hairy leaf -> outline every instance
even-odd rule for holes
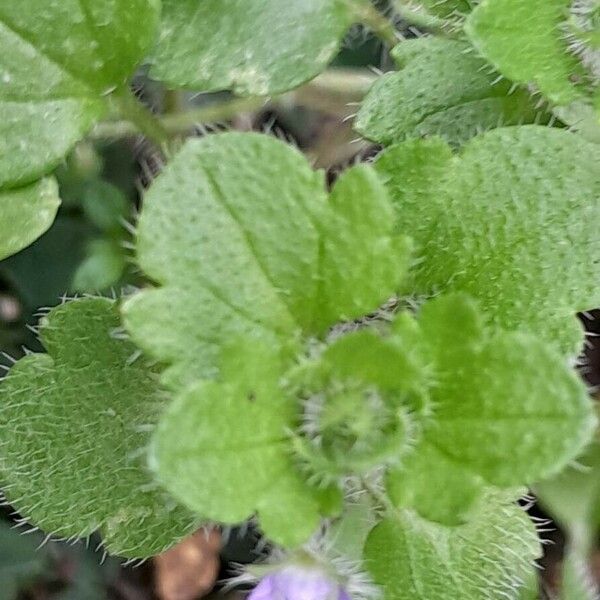
[[[389,464],[398,464],[404,455],[411,451],[419,432],[412,414],[420,416],[424,409],[423,387],[426,374],[410,352],[397,348],[393,341],[383,338],[372,329],[346,333],[325,348],[313,365],[302,363],[305,368],[305,379],[297,387],[297,395],[304,400],[303,423],[299,434],[294,437],[294,449],[306,471],[318,481],[342,481],[349,475],[366,475],[379,467]]]
[[[345,171],[336,182],[328,201],[329,210],[317,225],[321,234],[321,262],[318,278],[316,326],[321,330],[339,321],[349,321],[367,314],[392,295],[408,268],[411,248],[408,238],[389,235],[393,229],[394,211],[389,201],[387,191],[372,168],[364,164]]]
[[[600,148],[569,132],[537,126],[496,129],[472,140],[455,157],[441,140],[410,141],[390,148],[378,160],[375,167],[385,179],[397,209],[399,231],[410,232],[415,242],[418,262],[412,272],[413,278],[406,290],[410,293],[425,294],[446,290],[463,291],[475,297],[493,323],[510,330],[528,330],[557,344],[566,354],[575,355],[581,348],[583,333],[574,313],[600,305],[600,262],[593,257],[600,256],[600,241],[595,224],[600,198],[600,177],[597,167],[600,156]]]
[[[579,454],[592,435],[596,421],[592,403],[582,382],[553,349],[531,335],[490,330],[480,322],[476,303],[462,295],[451,295],[427,302],[421,310],[419,322],[424,341],[429,347],[434,360],[436,384],[430,392],[433,409],[432,418],[423,424],[422,440],[402,467],[388,477],[388,487],[393,501],[400,506],[410,506],[428,518],[452,525],[468,518],[485,485],[509,488],[527,484],[558,471]],[[432,495],[432,490],[444,488],[444,500]]]
[[[43,0],[23,0],[19,2],[3,2],[0,11],[0,189],[26,183],[52,170],[70,149],[106,111],[106,96],[116,88],[123,86],[153,40],[158,22],[159,0],[65,0],[50,2]]]
[[[420,4],[430,12],[438,16],[445,18],[462,15],[467,13],[471,10],[474,0],[419,0],[418,4]]]
[[[444,600],[448,598],[459,598],[463,600],[477,600],[497,598],[517,598],[520,586],[530,571],[532,562],[542,554],[535,529],[525,512],[505,500],[492,496],[487,499],[486,504],[472,521],[460,527],[450,528],[423,520],[410,510],[400,510],[387,518],[375,527],[369,536],[364,550],[366,565],[376,582],[383,587],[385,600]]]
[[[50,177],[28,186],[11,190],[0,191],[0,260],[18,252],[32,243],[50,227],[53,222],[60,203],[56,181]]]
[[[284,396],[279,385],[281,366],[276,351],[256,339],[229,346],[223,354],[223,382],[204,381],[190,387],[177,398],[160,421],[151,450],[151,463],[160,482],[189,507],[212,520],[229,523],[242,522],[257,511],[262,529],[269,538],[282,545],[293,546],[305,541],[314,532],[319,520],[319,502],[314,492],[295,469],[289,447],[288,432],[295,424],[297,408],[293,398]]]
[[[356,123],[356,129],[367,138],[386,145],[407,138],[438,134],[452,143],[460,144],[481,131],[505,125],[531,122],[544,116],[535,109],[528,93],[522,90],[511,91],[511,83],[497,80],[497,75],[489,71],[484,60],[476,56],[469,44],[459,40],[426,37],[402,42],[392,52],[400,71],[383,75],[375,84],[363,102]]]
[[[32,354],[18,361],[0,386],[0,432],[3,442],[0,448],[0,473],[8,500],[19,513],[47,532],[66,537],[85,537],[100,528],[105,546],[114,553],[131,557],[145,557],[161,552],[194,528],[196,519],[157,489],[144,467],[144,451],[149,433],[165,403],[165,394],[157,387],[155,375],[142,358],[134,359],[136,350],[130,343],[114,338],[114,331],[120,324],[115,302],[97,298],[74,301],[54,309],[42,321],[41,338],[49,354]]]
[[[281,92],[293,88],[314,77],[324,69],[337,52],[341,39],[355,18],[353,6],[358,0],[288,0],[284,10],[280,0],[163,0],[163,23],[151,75],[172,85],[196,88],[205,91],[232,89],[238,94],[265,95]]]
[[[270,344],[282,343],[284,352],[296,351],[299,335],[320,333],[339,320],[350,319],[376,309],[395,292],[407,263],[408,243],[392,235],[394,225],[385,193],[369,167],[364,166],[348,172],[334,189],[328,204],[322,174],[314,172],[300,153],[277,140],[258,134],[226,133],[189,141],[156,181],[147,195],[139,224],[137,253],[140,266],[161,288],[143,291],[124,305],[125,323],[138,344],[171,366],[164,379],[175,387],[204,376],[214,376],[222,344],[233,337],[250,333],[261,336]]]
[[[468,18],[465,25],[468,36],[481,53],[497,70],[512,81],[523,84],[533,83],[554,103],[561,105],[576,101],[581,95],[573,82],[582,75],[582,69],[575,55],[569,51],[565,30],[560,27],[566,22],[572,0],[482,0]]]

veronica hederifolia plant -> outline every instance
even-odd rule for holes
[[[239,522],[256,513],[265,536],[291,549],[307,541],[323,517],[338,515],[347,482],[387,472],[384,493],[388,507],[420,513],[428,522],[461,527],[479,512],[487,489],[510,489],[517,498],[524,484],[556,471],[580,452],[596,422],[585,388],[558,352],[525,332],[511,333],[486,324],[476,303],[464,295],[441,297],[424,305],[417,320],[397,305],[407,261],[407,243],[398,231],[419,229],[419,223],[399,228],[381,184],[367,165],[350,169],[339,179],[328,199],[321,179],[294,150],[266,136],[225,133],[188,143],[156,180],[147,195],[138,228],[138,259],[161,288],[140,291],[123,306],[126,327],[141,346],[168,365],[164,379],[176,396],[161,419],[151,445],[150,464],[161,484],[192,510],[216,522]],[[189,293],[190,320],[180,325],[172,300]],[[164,255],[162,238],[178,239],[197,250]],[[219,338],[214,324],[224,312],[234,315],[226,337]],[[243,304],[244,282],[264,291]],[[283,256],[300,266],[291,271],[280,268]],[[447,493],[434,503],[431,490],[442,485]],[[557,417],[562,427],[560,450],[555,443]],[[178,204],[188,198],[190,208],[183,217]],[[290,225],[300,226],[296,235],[289,235]],[[302,285],[295,277],[303,269]],[[276,170],[287,175],[276,180]],[[368,241],[369,252],[359,243]]]
[[[400,71],[383,76],[367,97],[355,123],[362,135],[390,146],[373,163],[345,169],[330,190],[297,149],[264,135],[224,133],[180,144],[131,97],[126,81],[149,53],[151,75],[170,86],[263,95],[284,92],[317,75],[333,57],[348,27],[357,20],[369,24],[393,46],[394,27],[365,0],[332,0],[280,3],[162,1],[138,0],[27,2],[0,7],[0,134],[0,249],[0,258],[30,242],[50,224],[58,205],[56,186],[48,174],[95,122],[115,109],[161,145],[168,163],[146,193],[136,233],[136,261],[152,284],[119,303],[99,298],[74,301],[51,311],[41,322],[41,338],[48,352],[20,359],[0,388],[0,470],[9,500],[24,518],[61,537],[86,536],[98,529],[110,551],[135,558],[159,553],[204,520],[233,524],[255,517],[265,536],[279,547],[253,594],[254,599],[280,594],[361,599],[375,588],[353,585],[370,575],[388,600],[516,597],[541,551],[534,526],[516,503],[526,486],[555,475],[585,448],[596,422],[586,388],[569,366],[582,346],[583,334],[574,313],[598,306],[598,147],[565,130],[517,124],[555,122],[528,95],[539,91],[568,124],[575,105],[593,111],[596,91],[597,9],[596,1],[426,0],[398,12],[443,35],[401,42],[392,52]]]
[[[144,451],[148,437],[167,399],[157,382],[157,373],[132,344],[118,336],[120,322],[116,302],[107,299],[89,298],[69,302],[52,310],[40,322],[40,337],[49,354],[31,354],[18,361],[2,384],[0,411],[0,475],[4,492],[8,500],[21,516],[47,532],[65,538],[87,537],[99,529],[107,550],[126,557],[141,558],[159,553],[196,528],[199,520],[156,487],[146,469]]]

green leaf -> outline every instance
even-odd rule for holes
[[[401,510],[385,519],[374,528],[367,541],[364,553],[367,567],[376,582],[383,587],[385,600],[444,600],[458,597],[462,600],[480,600],[484,598],[516,598],[523,580],[528,577],[532,562],[542,554],[535,529],[525,512],[517,506],[492,495],[475,518],[461,527],[449,528],[423,520],[411,511]]]
[[[439,351],[438,387],[432,395],[435,411],[435,423],[426,436],[442,453],[484,477],[490,483],[501,486],[517,485],[540,478],[544,473],[555,472],[580,453],[592,434],[596,421],[591,400],[583,382],[554,349],[532,335],[521,333],[505,333],[482,328],[477,338],[466,344],[447,345],[444,328],[452,329],[456,339],[465,334],[460,320],[447,321],[457,312],[469,309],[476,314],[478,307],[465,298],[448,296],[427,303],[421,311],[420,324],[429,343]]]
[[[364,100],[355,124],[357,131],[369,139],[386,145],[411,137],[419,137],[438,134],[454,144],[461,144],[481,131],[507,125],[533,122],[545,116],[536,110],[527,92],[519,89],[512,91],[510,82],[497,80],[497,74],[491,73],[485,61],[476,55],[468,43],[459,40],[425,37],[406,41],[397,45],[392,52],[400,70],[380,77]]]
[[[120,242],[109,239],[97,239],[91,241],[88,245],[86,258],[79,266],[74,276],[72,287],[76,292],[96,292],[105,290],[118,283],[126,266],[126,256]]]
[[[419,0],[418,4],[420,4],[430,12],[440,17],[445,18],[467,14],[472,8],[474,0]]]
[[[390,471],[386,478],[386,490],[394,505],[400,507],[412,507],[421,515],[433,521],[449,525],[457,525],[467,522],[472,518],[474,511],[479,505],[483,491],[489,484],[478,474],[470,471],[458,460],[447,456],[432,443],[425,439],[420,442],[415,451],[404,459],[401,468]],[[444,490],[443,500],[434,491],[436,490]]]
[[[90,298],[71,302],[54,309],[41,322],[41,339],[49,354],[32,354],[18,361],[0,386],[0,432],[3,442],[0,451],[0,469],[7,498],[19,513],[47,532],[66,537],[85,537],[100,528],[105,546],[113,553],[131,557],[151,556],[167,548],[194,528],[196,520],[156,488],[144,467],[144,451],[149,433],[165,403],[165,394],[157,387],[155,375],[145,360],[136,357],[136,347],[115,337],[114,331],[120,324],[116,303],[106,299]]]
[[[160,422],[151,446],[151,463],[158,479],[169,491],[195,511],[212,520],[229,523],[242,522],[257,511],[262,529],[269,538],[284,546],[295,546],[307,540],[319,523],[319,503],[316,495],[294,468],[287,432],[295,425],[297,408],[294,399],[283,394],[279,385],[281,366],[276,350],[257,340],[250,339],[230,346],[223,353],[222,382],[204,381],[189,387],[170,405]]]
[[[508,79],[521,84],[535,84],[543,94],[556,104],[563,105],[576,101],[581,95],[574,83],[575,77],[584,74],[578,60],[569,50],[563,25],[568,17],[571,0],[482,0],[467,19],[465,29],[473,44],[490,63]]]
[[[226,133],[189,141],[155,182],[146,197],[139,224],[137,239],[137,260],[147,275],[164,287],[140,292],[124,305],[125,324],[138,344],[170,366],[164,381],[176,387],[205,376],[214,376],[223,342],[248,333],[261,336],[270,344],[282,344],[285,353],[296,352],[298,335],[321,333],[337,321],[372,311],[394,294],[407,261],[407,241],[393,238],[394,225],[384,190],[367,166],[350,171],[335,188],[328,204],[322,173],[313,171],[300,152],[266,135]]]
[[[430,392],[434,416],[423,425],[422,440],[403,466],[388,477],[388,487],[392,500],[399,506],[411,506],[427,518],[454,525],[468,518],[484,487],[491,485],[506,488],[521,486],[557,472],[579,454],[592,435],[596,422],[591,401],[583,383],[555,350],[531,335],[494,330],[483,326],[478,317],[478,306],[466,296],[450,295],[427,302],[421,310],[419,322],[423,336],[435,361],[436,384]],[[431,493],[436,489],[445,489],[443,501]]]
[[[107,181],[99,180],[92,180],[85,188],[82,194],[81,202],[86,216],[93,224],[101,230],[109,233],[118,234],[122,234],[124,229],[123,222],[130,216],[131,208],[127,198],[121,190]]]
[[[334,185],[328,204],[331,211],[318,225],[322,234],[322,249],[319,279],[317,319],[321,330],[338,321],[350,321],[366,314],[395,293],[398,285],[408,269],[411,246],[408,237],[392,236],[394,211],[390,203],[386,189],[372,168],[366,165],[360,165],[345,171]]]
[[[518,600],[540,600],[540,586],[537,566],[530,568],[530,574],[525,578],[525,582],[518,596]]]
[[[208,91],[231,89],[240,95],[265,95],[283,92],[298,86],[321,72],[337,53],[342,37],[355,19],[352,0],[291,0],[286,2],[284,11],[279,0],[163,0],[163,16],[162,27],[151,75],[173,86],[181,86]]]
[[[47,564],[47,555],[38,549],[41,540],[34,537],[25,535],[11,526],[8,522],[0,521],[0,580],[3,584],[0,588],[0,600],[15,600],[21,586],[31,583],[38,577],[42,575]]]
[[[48,178],[29,186],[0,192],[0,260],[18,252],[28,246],[49,229],[53,222],[60,204],[57,184],[53,178]]]
[[[398,230],[412,235],[418,260],[406,289],[407,293],[430,294],[439,291],[463,291],[475,297],[492,323],[508,330],[529,330],[559,346],[565,353],[575,356],[581,348],[584,333],[575,316],[576,312],[600,305],[600,261],[590,258],[600,255],[600,240],[595,225],[600,200],[599,147],[563,130],[534,126],[497,129],[472,139],[455,157],[444,143],[436,139],[405,142],[390,148],[377,161],[376,168],[385,179],[397,210]]]
[[[13,187],[30,181],[52,170],[74,145],[106,111],[106,96],[115,89],[123,87],[155,37],[160,7],[158,0],[63,0],[49,3],[41,0],[24,0],[18,3],[2,3],[0,15],[0,188]]]
[[[413,356],[396,347],[392,341],[382,338],[373,330],[363,330],[344,334],[324,350],[312,369],[308,368],[306,380],[295,391],[298,397],[304,399],[304,421],[300,433],[294,437],[294,450],[310,475],[321,481],[339,482],[349,475],[366,475],[385,464],[397,464],[413,447],[418,433],[412,413],[419,413],[423,403],[422,392],[425,376]]]

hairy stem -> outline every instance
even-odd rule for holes
[[[414,26],[422,30],[443,35],[446,35],[452,32],[453,26],[451,22],[433,15],[423,8],[416,6],[409,0],[394,0],[393,7],[400,18],[410,25]]]
[[[377,507],[382,511],[391,515],[398,513],[398,509],[393,505],[388,496],[365,478],[361,478],[361,484],[363,488],[372,499]]]
[[[393,22],[381,13],[368,1],[361,0],[357,2],[353,1],[353,7],[357,19],[366,26],[383,42],[392,48],[401,40]]]
[[[134,98],[130,100],[135,103],[136,113],[131,113],[129,105],[125,111],[120,103],[120,112],[126,120],[108,121],[97,124],[89,136],[94,139],[116,139],[135,135],[140,132],[162,145],[172,137],[190,130],[197,124],[226,121],[243,112],[259,110],[270,103],[291,104],[299,104],[328,113],[338,114],[348,103],[361,100],[377,77],[366,71],[351,69],[333,69],[322,74],[312,81],[299,89],[274,99],[267,99],[263,97],[235,98],[182,112],[156,117]],[[159,125],[160,136],[150,129],[147,120],[153,125]],[[141,108],[144,118],[144,129],[136,111]]]
[[[159,147],[164,150],[168,150],[170,142],[170,135],[168,130],[164,126],[160,119],[153,114],[146,106],[139,101],[129,89],[123,89],[112,96],[113,100],[116,104],[120,113],[127,121],[134,131],[138,131],[154,142]]]

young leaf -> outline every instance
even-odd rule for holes
[[[296,394],[304,401],[303,422],[299,434],[294,437],[294,449],[306,471],[318,481],[339,482],[349,475],[367,475],[375,469],[391,464],[397,464],[411,451],[419,433],[413,416],[424,412],[423,390],[427,375],[409,350],[398,348],[373,330],[347,332],[325,348],[312,368],[306,365],[306,379],[297,386]]]
[[[498,81],[496,74],[490,72],[484,60],[475,55],[471,46],[464,41],[441,38],[426,37],[402,42],[393,49],[392,54],[400,70],[380,77],[364,100],[355,124],[357,131],[369,139],[386,145],[408,138],[438,134],[454,144],[461,144],[481,131],[505,125],[533,122],[544,115],[536,110],[527,92],[523,90],[511,91],[511,84],[506,81]]]
[[[319,286],[317,293],[318,310],[315,317],[318,329],[325,329],[338,321],[349,321],[365,315],[387,299],[386,294],[391,295],[408,269],[411,247],[408,238],[390,235],[393,230],[394,210],[390,203],[386,189],[372,168],[366,165],[359,165],[345,171],[336,182],[330,195],[328,205],[330,210],[318,224],[322,241],[320,272],[318,276]]]
[[[265,95],[279,93],[293,88],[314,77],[327,66],[338,50],[342,37],[355,19],[353,5],[364,0],[288,0],[283,11],[279,0],[163,0],[163,16],[161,32],[151,74],[167,84],[209,91],[231,89],[240,95]]]
[[[373,311],[395,293],[407,263],[408,245],[393,235],[394,224],[383,188],[366,165],[351,171],[339,181],[328,204],[322,174],[313,172],[303,155],[271,137],[256,134],[225,133],[189,141],[156,181],[146,197],[139,224],[137,250],[139,265],[162,288],[143,291],[124,305],[125,324],[139,345],[171,366],[164,380],[175,387],[214,374],[222,344],[233,337],[245,334],[261,335],[270,345],[282,342],[285,350],[294,351],[299,334],[322,333],[329,325]]]
[[[566,23],[572,0],[483,0],[466,20],[465,29],[473,44],[490,63],[508,79],[521,84],[535,84],[544,95],[557,105],[567,105],[582,97],[574,83],[575,79],[584,74],[577,58],[569,49],[565,31],[560,26]]]
[[[32,243],[52,225],[60,203],[56,181],[51,178],[47,178],[28,186],[11,190],[0,191],[0,260],[18,252]]]
[[[460,527],[450,528],[423,520],[410,510],[399,510],[377,525],[369,535],[364,552],[367,567],[376,582],[383,587],[385,600],[444,600],[458,597],[462,600],[476,600],[498,598],[515,598],[524,579],[528,577],[532,564],[542,553],[535,529],[525,512],[515,504],[510,504],[505,499],[490,495],[476,517],[470,522]]]
[[[4,2],[0,8],[0,188],[13,187],[30,181],[52,170],[72,147],[106,111],[106,96],[116,88],[122,87],[154,39],[160,6],[158,0],[66,0],[52,2],[38,0],[23,0],[19,2]]]
[[[186,505],[210,519],[228,523],[242,522],[257,511],[262,529],[269,538],[282,545],[293,546],[305,541],[314,531],[319,521],[319,503],[316,495],[295,469],[289,447],[288,432],[295,424],[297,408],[293,398],[283,394],[279,385],[282,372],[276,349],[256,340],[249,339],[230,346],[223,354],[223,382],[204,381],[190,387],[175,400],[161,419],[151,447],[151,463],[160,482]]]
[[[432,418],[423,424],[422,441],[401,467],[388,477],[388,487],[392,500],[399,506],[410,506],[429,519],[451,524],[463,521],[468,517],[485,484],[508,488],[527,484],[558,471],[579,454],[590,438],[596,422],[591,401],[583,383],[552,348],[530,335],[490,330],[479,321],[477,305],[469,298],[459,295],[450,295],[426,303],[421,311],[419,322],[423,337],[434,359],[437,384],[430,392],[434,409]],[[444,500],[431,495],[437,487],[445,489]]]
[[[131,557],[145,557],[161,552],[195,527],[197,520],[154,487],[144,467],[144,450],[148,435],[165,403],[165,394],[157,387],[155,374],[141,357],[134,361],[136,349],[129,343],[115,338],[112,333],[120,324],[116,304],[106,299],[90,298],[71,302],[54,309],[42,321],[41,338],[49,354],[32,354],[18,361],[0,386],[0,431],[3,442],[0,448],[0,471],[8,500],[19,513],[47,532],[66,537],[85,537],[100,528],[105,546],[114,553]]]
[[[575,355],[581,348],[583,333],[574,314],[600,304],[600,261],[592,258],[600,254],[600,239],[595,228],[595,217],[599,210],[600,182],[597,166],[600,159],[600,147],[566,131],[535,126],[496,129],[472,140],[455,157],[440,140],[411,141],[391,147],[377,161],[376,168],[385,179],[397,209],[398,229],[413,236],[419,261],[412,271],[413,280],[407,288],[410,293],[425,294],[446,290],[463,291],[475,297],[493,324],[511,330],[529,330],[559,346],[566,354]]]

